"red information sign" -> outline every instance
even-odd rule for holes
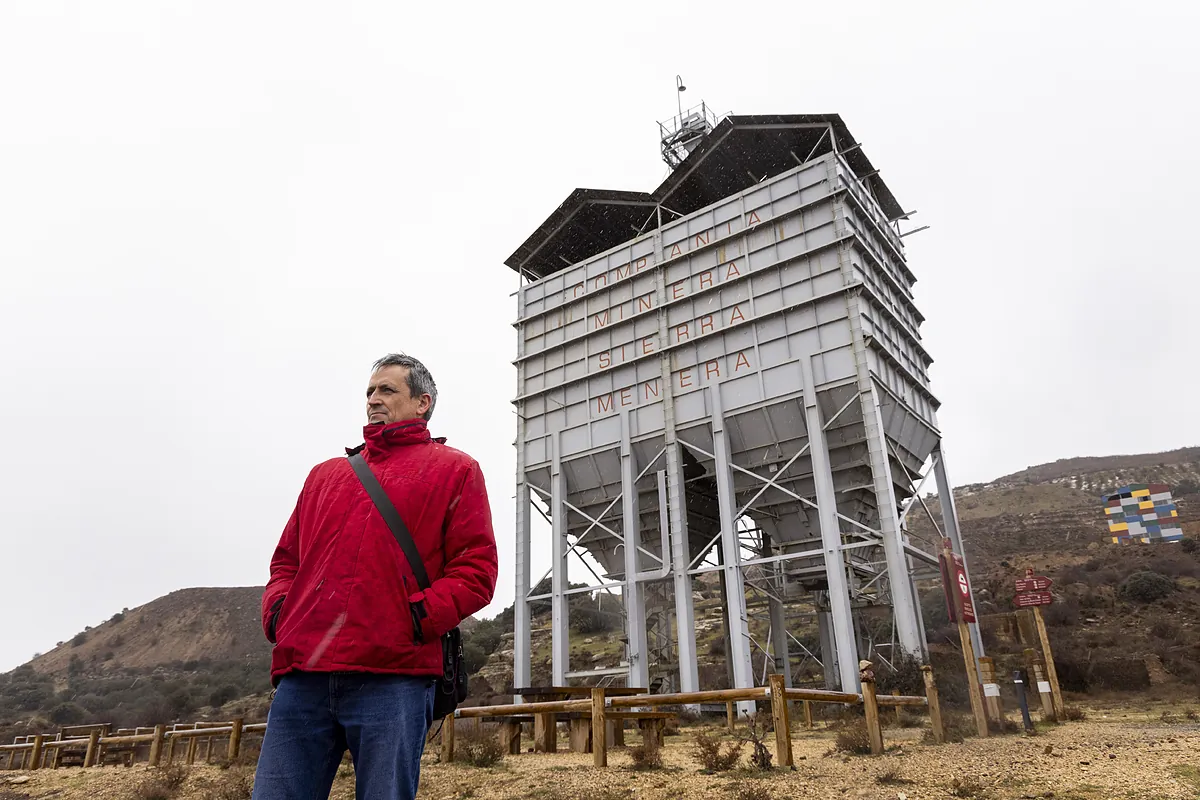
[[[1023,608],[1044,605],[1048,605],[1052,603],[1052,594],[1048,591],[1030,591],[1015,595],[1013,601],[1015,608]]]
[[[1047,577],[1041,576],[1035,576],[1032,569],[1026,569],[1026,578],[1016,580],[1016,590],[1019,592],[1042,592],[1050,589],[1052,585],[1052,580]]]
[[[976,618],[969,583],[967,579],[964,561],[960,555],[952,554],[948,564],[944,554],[940,559],[943,581],[947,596],[948,608],[951,621],[957,622],[960,616],[963,621],[969,623],[976,623]]]

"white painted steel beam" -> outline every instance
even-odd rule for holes
[[[926,647],[921,634],[918,605],[913,593],[910,572],[904,550],[897,504],[885,442],[886,433],[883,427],[874,381],[868,373],[861,395],[863,417],[874,484],[874,490],[883,548],[886,560],[888,585],[898,640],[902,649],[924,663]]]
[[[531,563],[530,489],[523,474],[519,473],[516,496],[516,518],[515,522],[516,548],[514,618],[514,664],[513,685],[517,687],[528,687],[532,684],[531,665],[531,620],[528,597],[530,591]],[[518,696],[514,702],[523,702]]]
[[[843,556],[839,520],[836,507],[836,496],[823,424],[817,399],[811,356],[803,356],[798,363],[804,387],[804,403],[817,498],[817,515],[822,539],[833,633],[832,637],[837,659],[840,690],[847,692],[857,692],[859,685],[858,656],[846,569]],[[829,661],[829,653],[825,652],[822,659]]]
[[[565,502],[567,495],[566,477],[561,464],[559,436],[553,436],[554,448],[551,475],[551,487],[550,512],[552,527],[552,679],[554,686],[566,686],[569,667],[569,610],[566,592],[569,585],[567,570],[567,557],[569,550],[567,542],[567,510]]]
[[[628,412],[622,414],[621,468],[623,524],[622,528],[625,577],[623,590],[628,644],[628,686],[649,688],[649,655],[646,628],[646,613],[644,587],[638,580],[639,567],[640,527],[636,465],[630,441],[630,420]]]
[[[744,581],[740,563],[740,545],[735,515],[737,504],[729,458],[730,454],[720,397],[720,386],[714,386],[709,392],[714,443],[714,470],[718,493],[718,502],[721,530],[723,575],[727,593],[726,626],[729,636],[729,650],[727,654],[733,673],[733,688],[748,689],[755,685],[751,659]],[[739,716],[751,716],[754,712],[754,704],[750,702],[738,702]]]
[[[942,513],[943,528],[947,537],[951,540],[954,551],[963,558],[964,570],[973,597],[973,585],[962,539],[954,497],[946,466],[945,453],[940,441],[932,454],[933,463]],[[977,659],[984,656],[985,652],[977,622],[968,625]]]

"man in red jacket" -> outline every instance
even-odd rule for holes
[[[422,593],[400,546],[345,458],[330,459],[312,469],[275,551],[262,603],[263,629],[274,646],[271,671],[276,687],[254,785],[254,800],[307,800],[327,797],[346,748],[354,759],[358,798],[414,799],[424,741],[432,721],[435,680],[442,668],[441,636],[492,600],[497,576],[497,553],[483,474],[476,460],[430,436],[427,426],[438,392],[429,371],[415,358],[392,353],[376,362],[368,385],[365,444],[346,453],[361,452],[413,537],[432,584]]]

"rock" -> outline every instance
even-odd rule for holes
[[[588,645],[593,644],[593,639],[591,638],[585,638],[583,642],[583,643]]]
[[[1051,755],[1053,750],[1053,745],[1047,745],[1044,749],[1043,753],[1045,754],[1043,755]]]
[[[7,781],[8,784],[13,785],[21,785],[27,783],[31,781],[31,776],[19,776],[17,777],[9,778]]]

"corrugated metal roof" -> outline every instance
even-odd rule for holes
[[[615,190],[575,189],[504,263],[511,268],[541,278],[636,237],[660,203],[683,216],[745,189],[793,167],[812,156],[830,152],[829,130],[851,169],[865,181],[890,220],[901,216],[905,212],[837,114],[730,116],[721,121],[653,193]]]

